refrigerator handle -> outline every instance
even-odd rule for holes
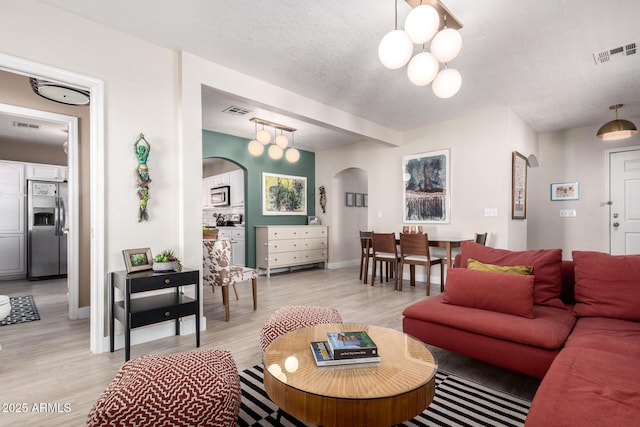
[[[62,198],[58,198],[58,228],[57,232],[59,236],[61,236],[67,231],[66,226],[66,208],[64,204],[64,199]]]

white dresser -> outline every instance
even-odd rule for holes
[[[266,270],[267,277],[270,277],[270,270],[274,268],[288,267],[318,263],[323,263],[325,267],[328,260],[328,231],[327,226],[317,225],[280,225],[276,226],[256,226],[256,268]]]

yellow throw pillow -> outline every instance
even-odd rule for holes
[[[530,275],[533,271],[533,266],[502,266],[490,264],[485,264],[475,260],[469,258],[467,268],[473,270],[488,271],[490,272],[507,273],[525,275]]]

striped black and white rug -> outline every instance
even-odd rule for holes
[[[400,425],[402,426],[523,426],[530,406],[529,401],[495,390],[445,372],[439,371],[436,376],[436,396],[431,405],[420,415]],[[263,365],[257,365],[240,373],[242,400],[238,424],[240,426],[276,426],[277,408],[268,398],[263,387]],[[281,426],[307,427],[312,425],[300,421],[283,413],[281,420]]]
[[[0,321],[0,326],[11,325],[31,321],[40,320],[40,316],[32,296],[28,295],[26,296],[10,297],[11,311],[9,315],[4,320]]]

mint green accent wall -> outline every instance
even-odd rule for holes
[[[255,157],[250,154],[247,148],[249,140],[244,138],[203,130],[203,158],[217,157],[227,159],[239,165],[245,172],[245,210],[246,262],[247,266],[255,267],[255,225],[306,225],[308,215],[315,216],[315,153],[306,151],[300,150],[300,159],[295,163],[289,163],[284,157],[279,160],[272,160],[265,151],[261,156]],[[262,172],[299,176],[307,177],[307,215],[292,215],[266,216],[262,215]]]

